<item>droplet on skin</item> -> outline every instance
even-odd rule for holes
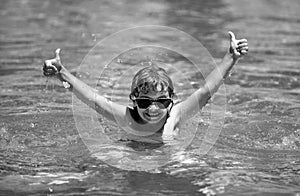
[[[64,81],[63,84],[64,88],[67,89],[71,87],[71,85],[69,83]]]

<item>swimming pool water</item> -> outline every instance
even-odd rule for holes
[[[0,195],[196,195],[300,195],[300,173],[300,130],[299,83],[300,79],[299,58],[299,4],[296,0],[284,1],[237,1],[203,1],[196,3],[192,1],[84,1],[62,1],[14,0],[2,2],[0,8],[1,19],[0,38],[1,57],[0,72],[1,97],[0,144]],[[201,154],[200,141],[196,139],[185,151],[178,154],[166,165],[150,171],[126,171],[112,167],[91,155],[79,136],[72,113],[72,94],[63,88],[61,84],[53,79],[42,76],[41,67],[43,60],[51,58],[56,48],[61,47],[63,63],[74,73],[88,51],[101,39],[122,29],[147,24],[164,25],[180,29],[200,40],[218,62],[224,54],[228,43],[227,31],[232,30],[238,37],[247,37],[250,47],[249,55],[239,62],[230,79],[226,80],[227,104],[224,126],[221,133],[212,149],[205,155]],[[208,126],[210,118],[205,107],[197,124],[204,128]],[[188,72],[188,67],[182,63],[182,59],[175,55],[166,57],[171,62],[182,66],[182,70]],[[195,82],[200,78],[199,73],[188,73]],[[89,74],[81,73],[82,78],[89,79]],[[126,94],[121,92],[118,96],[127,98]]]

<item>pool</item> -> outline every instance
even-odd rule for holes
[[[0,7],[1,19],[1,46],[0,83],[1,87],[0,154],[0,195],[197,195],[300,195],[300,173],[300,106],[299,33],[299,2],[291,0],[287,2],[275,1],[271,4],[266,1],[241,1],[233,3],[229,1],[202,1],[196,4],[192,1],[123,1],[119,2],[103,1],[63,1],[14,0],[3,1]],[[197,138],[187,148],[164,165],[149,171],[129,171],[111,166],[93,155],[82,140],[78,132],[72,109],[72,94],[63,88],[59,82],[42,76],[41,67],[43,60],[53,57],[53,51],[58,47],[62,48],[63,63],[74,73],[90,49],[105,37],[122,29],[147,24],[163,25],[179,29],[195,37],[206,47],[213,57],[218,62],[224,54],[227,44],[226,32],[231,29],[239,37],[246,37],[250,45],[250,53],[236,66],[231,78],[225,81],[227,104],[223,128],[217,140],[208,153],[202,154]],[[204,129],[210,124],[209,107],[203,109],[197,125]],[[179,65],[188,73],[189,68],[183,64],[181,56],[171,55],[165,58],[171,63]],[[188,76],[196,82],[190,85],[196,85],[202,77],[197,73],[190,72]],[[118,94],[117,99],[125,102],[128,96],[124,92]],[[89,81],[90,75],[83,73],[79,76]]]

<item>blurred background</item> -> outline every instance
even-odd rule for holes
[[[299,195],[300,175],[300,82],[300,13],[300,3],[296,0],[255,0],[251,1],[217,0],[180,1],[176,0],[120,0],[116,1],[102,0],[81,1],[77,0],[3,0],[0,4],[0,87],[0,195],[175,195]],[[206,47],[217,63],[220,61],[228,47],[228,30],[233,31],[238,38],[247,38],[249,43],[249,54],[241,60],[235,68],[231,78],[225,81],[226,85],[228,106],[226,113],[224,126],[216,144],[206,156],[198,155],[197,145],[193,144],[183,153],[181,158],[151,172],[124,171],[110,166],[91,156],[80,138],[76,129],[72,111],[72,94],[63,88],[61,84],[53,79],[44,77],[41,70],[44,60],[54,57],[54,52],[57,47],[62,49],[62,59],[65,66],[75,74],[76,70],[89,50],[103,38],[125,28],[135,27],[142,25],[161,25],[177,28],[195,37]],[[205,127],[209,124],[209,120],[199,120],[199,124]]]

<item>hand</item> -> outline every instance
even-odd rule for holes
[[[53,76],[58,74],[62,68],[62,66],[59,53],[60,53],[60,48],[58,48],[57,50],[56,48],[55,54],[55,58],[48,60],[45,61],[43,67],[43,74],[46,76]]]
[[[248,52],[248,43],[246,39],[242,39],[238,40],[236,39],[234,33],[230,31],[229,30],[230,42],[230,46],[229,51],[231,55],[232,53],[232,57],[236,60],[244,55],[246,55]]]

